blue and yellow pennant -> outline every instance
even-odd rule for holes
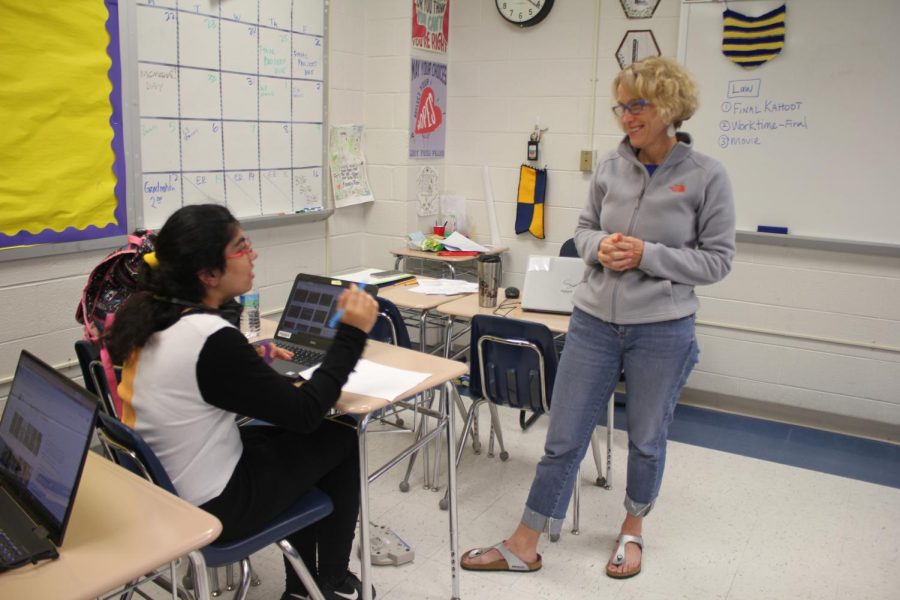
[[[539,169],[523,164],[520,169],[520,177],[518,189],[515,228],[516,234],[529,232],[538,239],[544,239],[544,203],[547,181],[547,170]]]
[[[758,17],[750,17],[729,9],[724,10],[723,53],[728,59],[745,68],[757,67],[777,56],[784,46],[785,32],[786,4]]]

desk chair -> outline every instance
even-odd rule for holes
[[[471,322],[469,357],[471,366],[469,390],[472,401],[457,450],[456,463],[459,464],[467,438],[470,434],[480,405],[487,403],[491,412],[491,426],[500,447],[500,459],[505,462],[509,456],[505,449],[496,406],[506,406],[539,416],[550,410],[551,394],[558,364],[558,357],[553,337],[549,329],[543,324],[492,315],[475,315]],[[441,509],[446,507],[447,495],[441,502]]]
[[[412,344],[401,312],[393,302],[383,297],[376,297],[378,305],[378,313],[376,321],[372,329],[368,334],[368,338],[385,343],[411,349]],[[386,420],[386,414],[379,419],[382,422],[402,428],[404,424],[403,420],[397,413],[396,407],[392,405],[389,410],[395,419],[393,423]]]
[[[194,575],[194,586],[199,600],[209,600],[209,584],[206,576],[207,568],[215,568],[241,562],[241,581],[234,598],[238,600],[244,600],[250,584],[250,567],[248,556],[275,542],[294,568],[312,598],[323,600],[320,590],[296,550],[284,538],[288,535],[320,520],[332,512],[333,506],[330,498],[318,489],[314,489],[302,497],[261,531],[244,539],[220,543],[213,543],[198,551],[191,552],[188,556]],[[100,413],[98,423],[98,436],[118,464],[177,496],[175,488],[155,454],[137,433],[113,417]]]
[[[98,396],[101,400],[101,407],[106,413],[115,417],[119,417],[107,380],[107,375],[100,356],[100,349],[98,345],[86,340],[77,340],[74,345],[76,354],[82,373],[85,388]]]

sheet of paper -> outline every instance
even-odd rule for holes
[[[452,250],[488,252],[487,248],[473,241],[457,232],[454,232],[442,242],[445,248]]]
[[[473,293],[478,291],[478,283],[455,279],[418,279],[418,286],[410,287],[409,291],[417,293],[433,295],[455,295],[460,294]]]
[[[395,368],[370,361],[366,359],[360,359],[342,390],[348,392],[360,394],[392,401],[397,398],[429,377],[431,373],[425,373]],[[317,365],[300,373],[304,378],[309,379],[318,367]]]

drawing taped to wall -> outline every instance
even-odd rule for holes
[[[417,210],[417,216],[430,216],[439,214],[438,195],[438,173],[432,166],[425,166],[419,172],[416,181],[416,190],[418,203]]]
[[[329,149],[329,161],[335,206],[337,208],[374,201],[374,196],[369,185],[367,178],[363,148],[363,126],[359,125],[331,126]]]

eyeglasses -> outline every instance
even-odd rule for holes
[[[612,107],[612,110],[618,118],[623,117],[626,112],[630,113],[632,115],[638,115],[643,111],[645,107],[651,104],[649,101],[642,99],[636,99],[625,104],[619,103]]]
[[[244,237],[242,244],[241,249],[233,253],[224,255],[226,259],[239,258],[245,256],[249,256],[253,251],[252,242],[248,237]]]

